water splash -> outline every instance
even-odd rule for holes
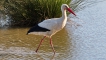
[[[1,13],[0,18],[0,27],[9,26],[11,25],[11,20],[9,16],[7,15],[2,15]]]

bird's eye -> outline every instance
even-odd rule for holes
[[[64,7],[67,8],[67,6]]]

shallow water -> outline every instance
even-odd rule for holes
[[[102,2],[101,2],[96,5],[93,6],[85,9],[77,13],[77,15],[79,18],[80,19],[74,18],[71,19],[81,25],[76,28],[72,27],[68,22],[65,28],[52,37],[55,50],[56,50],[56,53],[53,57],[53,52],[51,48],[49,43],[49,39],[47,38],[45,39],[38,52],[37,54],[35,51],[39,43],[43,36],[27,35],[26,34],[29,28],[1,28],[0,31],[0,60],[106,60],[106,16],[106,8],[104,8],[106,5],[106,1]]]
[[[29,28],[7,28],[9,29],[5,28],[4,29],[0,29],[0,34],[1,32],[0,37],[0,59],[9,60],[7,59],[13,60],[11,59],[17,60],[15,59],[19,60],[18,59],[22,60],[20,59],[24,60],[29,59],[27,60],[31,59],[29,60],[33,59],[31,60],[35,59],[38,60],[36,59],[40,60],[44,59],[45,60],[52,59],[53,53],[53,52],[49,43],[50,42],[48,38],[45,39],[40,48],[38,51],[38,55],[35,51],[35,50],[37,47],[40,41],[40,38],[41,40],[43,36],[27,35],[26,36],[26,32],[27,32]],[[63,59],[69,55],[68,51],[69,53],[71,50],[69,49],[71,45],[69,41],[68,42],[68,37],[67,33],[65,29],[63,29],[63,30],[59,32],[55,35],[52,37],[55,50],[56,50],[56,58],[61,60],[62,59]]]

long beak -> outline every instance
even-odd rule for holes
[[[76,14],[71,10],[73,9],[67,8],[67,10],[71,13],[76,16]]]

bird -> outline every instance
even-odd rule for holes
[[[59,18],[53,18],[44,20],[41,22],[32,27],[28,30],[27,35],[30,34],[39,35],[43,35],[44,36],[41,40],[36,50],[36,52],[37,52],[39,48],[43,41],[46,37],[50,39],[50,44],[52,49],[55,55],[55,51],[53,46],[52,39],[51,37],[59,31],[63,29],[65,27],[67,20],[67,16],[66,11],[68,11],[74,15],[75,16],[77,15],[71,10],[73,9],[69,8],[70,7],[66,4],[62,4],[61,6],[62,16]]]

